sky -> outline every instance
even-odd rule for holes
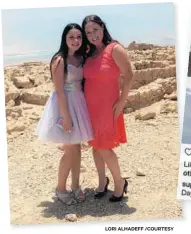
[[[121,42],[124,46],[128,46],[129,43],[133,41],[146,43],[150,43],[166,45],[175,45],[174,7],[172,3],[146,3],[144,4],[109,5],[105,6],[89,6],[49,8],[23,9],[2,10],[3,50],[4,56],[11,56],[27,54],[49,53],[58,49],[60,45],[62,31],[67,24],[73,22],[81,25],[83,19],[86,15],[93,14],[98,14],[106,24],[109,31],[113,38]]]

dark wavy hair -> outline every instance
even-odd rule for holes
[[[69,23],[64,29],[62,34],[60,47],[58,51],[53,56],[50,62],[50,68],[51,76],[52,78],[52,74],[51,65],[54,60],[55,59],[59,56],[61,56],[64,60],[64,73],[67,74],[67,63],[68,51],[68,47],[66,41],[66,37],[68,33],[71,29],[78,29],[82,34],[82,45],[75,53],[75,55],[83,56],[83,58],[85,57],[86,49],[87,46],[85,41],[85,34],[84,34],[82,29],[81,26],[75,23]]]
[[[107,45],[111,43],[112,42],[116,41],[115,39],[114,41],[107,29],[106,24],[102,21],[100,17],[96,15],[89,15],[85,17],[82,23],[82,27],[84,35],[85,35],[85,27],[87,23],[92,22],[96,23],[103,27],[104,28],[103,35],[103,41],[102,41],[104,45]],[[93,53],[95,51],[96,47],[88,41],[87,37],[85,36],[87,46],[88,44],[89,46],[89,50],[87,54],[87,57],[90,57]]]

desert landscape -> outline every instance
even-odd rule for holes
[[[51,198],[57,184],[57,178],[58,166],[62,153],[55,144],[42,144],[34,134],[37,123],[48,98],[53,89],[53,85],[50,77],[49,64],[41,62],[29,62],[21,65],[5,67],[4,71],[5,77],[5,92],[6,108],[9,178],[11,224],[34,224],[57,223],[72,221],[79,222],[131,220],[148,219],[175,219],[182,217],[182,209],[181,202],[176,199],[179,164],[179,142],[178,119],[176,85],[176,70],[175,47],[171,46],[161,46],[132,42],[127,49],[131,61],[134,74],[134,80],[124,109],[126,129],[129,142],[115,149],[118,155],[123,177],[129,180],[129,192],[122,202],[115,204],[108,203],[108,199],[112,192],[113,184],[111,180],[110,191],[106,197],[98,201],[93,199],[93,194],[97,184],[97,175],[90,148],[86,145],[82,145],[81,183],[86,192],[87,199],[84,203],[70,206],[66,206],[59,202],[54,202]],[[111,175],[107,168],[107,175],[111,179]]]

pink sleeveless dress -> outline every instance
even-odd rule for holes
[[[120,143],[125,143],[127,142],[124,122],[123,113],[120,114],[117,120],[114,119],[114,115],[112,110],[114,103],[118,100],[120,92],[119,85],[119,80],[120,72],[116,64],[113,59],[112,54],[113,48],[117,43],[112,43],[107,45],[100,55],[95,58],[89,58],[86,62],[83,69],[85,81],[85,96],[88,108],[90,118],[92,125],[94,137],[94,140],[89,141],[90,145],[98,149],[110,149],[119,146]]]

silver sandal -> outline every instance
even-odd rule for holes
[[[54,201],[59,201],[63,203],[63,204],[70,205],[76,204],[76,199],[75,201],[73,193],[70,192],[66,193],[61,193],[56,189],[55,193],[52,198]]]
[[[74,198],[77,202],[81,202],[85,201],[85,195],[83,191],[82,191],[80,187],[79,189],[75,190],[72,191]]]

